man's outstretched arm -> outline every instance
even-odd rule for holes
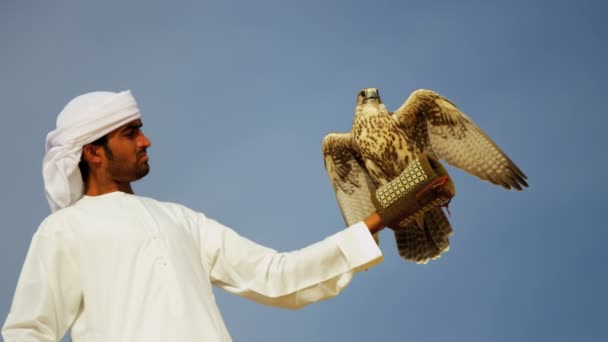
[[[201,215],[199,222],[201,258],[207,264],[212,282],[227,291],[250,299],[262,304],[293,309],[298,309],[308,304],[333,297],[343,290],[350,282],[354,273],[370,268],[383,260],[382,254],[366,225],[361,221],[321,241],[301,249],[290,252],[281,252],[265,247],[237,234],[235,231]]]

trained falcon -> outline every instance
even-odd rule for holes
[[[425,153],[437,159],[442,159],[453,166],[460,168],[477,177],[508,189],[522,190],[522,186],[527,188],[526,176],[494,142],[469,118],[450,101],[434,91],[421,89],[413,92],[400,108],[392,113],[388,112],[382,101],[376,88],[364,88],[358,94],[351,133],[330,133],[323,139],[322,148],[326,169],[336,194],[339,206],[347,225],[357,222],[376,210],[371,198],[376,189],[395,178],[421,153]],[[399,253],[403,258],[419,263],[425,263],[438,257],[449,248],[449,236],[453,231],[441,206],[427,211],[415,221],[406,225],[393,228]]]

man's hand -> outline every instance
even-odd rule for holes
[[[455,194],[455,187],[446,170],[436,159],[426,154],[420,154],[418,158],[410,162],[407,168],[397,177],[388,183],[380,187],[372,197],[373,202],[377,209],[377,214],[382,222],[381,227],[387,226],[392,229],[396,229],[415,220],[417,216],[434,207],[441,206],[446,206]],[[373,233],[382,228],[378,228],[377,218],[373,214],[365,220],[375,221],[374,228],[370,227]]]

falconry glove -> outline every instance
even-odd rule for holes
[[[401,174],[391,181],[378,188],[371,200],[377,208],[377,212],[385,226],[395,229],[400,226],[404,226],[412,222],[421,214],[432,208],[440,206],[447,206],[455,193],[455,187],[445,168],[434,158],[426,154],[420,154],[417,159],[413,160]]]

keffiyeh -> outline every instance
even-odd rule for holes
[[[67,207],[82,197],[84,190],[84,185],[78,165],[80,161],[83,146],[96,140],[117,128],[141,117],[137,103],[129,90],[118,93],[110,92],[92,92],[76,97],[66,105],[57,118],[56,129],[48,134],[46,140],[46,152],[43,162],[43,173],[45,193],[52,211]]]

